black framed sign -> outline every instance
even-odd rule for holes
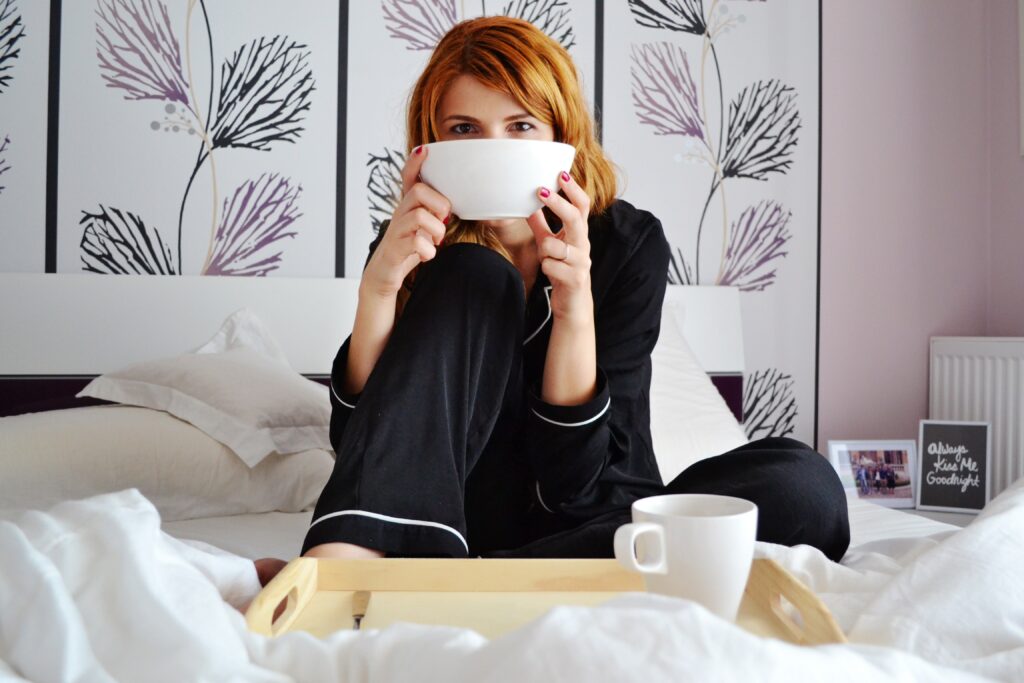
[[[919,438],[917,505],[918,509],[973,513],[979,513],[988,501],[990,493],[990,479],[991,425],[985,422],[921,420]]]

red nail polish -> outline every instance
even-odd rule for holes
[[[447,225],[449,222],[451,218],[451,214],[447,214],[449,215],[443,220],[443,224]]]
[[[547,198],[550,194],[549,190],[545,188],[541,188],[540,193],[541,197]]]
[[[568,173],[563,171],[561,174],[562,179],[567,182],[571,179]]]
[[[423,147],[421,146],[417,146],[414,151],[414,152],[416,155],[420,155],[422,153]]]

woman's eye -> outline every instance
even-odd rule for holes
[[[465,130],[461,127],[466,126],[471,126],[467,123],[461,123],[452,127],[451,130],[454,133],[460,135],[466,134],[470,132],[469,130]]]
[[[513,127],[524,126],[524,128],[516,128],[517,132],[528,132],[534,128],[532,124],[525,122],[516,122]]]

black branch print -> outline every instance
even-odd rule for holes
[[[406,160],[405,155],[401,152],[385,148],[384,153],[380,155],[370,154],[367,164],[369,175],[367,187],[370,215],[374,234],[379,233],[382,224],[392,216],[400,200],[402,184],[401,172]]]
[[[718,281],[718,285],[737,286],[742,292],[762,291],[775,281],[776,269],[768,267],[772,262],[784,257],[789,253],[783,250],[791,238],[788,227],[792,214],[776,202],[768,200],[747,208],[732,226],[723,272]]]
[[[384,21],[391,37],[406,41],[406,50],[433,50],[444,35],[457,22],[455,0],[383,0],[382,5]]]
[[[801,127],[801,119],[796,104],[796,91],[775,79],[764,82],[760,81],[746,88],[730,103],[726,149],[723,165],[723,176],[765,180],[770,173],[786,173],[792,165],[792,153],[798,142],[797,134]]]
[[[284,36],[270,38],[260,37],[236,51],[221,67],[220,82],[212,139],[214,148],[235,147],[266,151],[275,142],[295,142],[304,129],[301,124],[310,108],[310,96],[316,87],[308,61],[309,53],[304,46]]]
[[[182,57],[179,44],[173,30],[166,6],[153,0],[99,0],[97,12],[97,54],[102,78],[110,88],[124,90],[126,100],[162,100],[189,105],[188,86],[182,71]]]
[[[134,274],[171,275],[175,273],[170,247],[165,245],[156,228],[148,228],[137,215],[114,208],[106,208],[101,205],[97,214],[84,211],[80,224],[85,226],[80,246],[83,271],[105,274]]]
[[[0,143],[0,177],[1,177],[12,168],[5,157],[10,145],[10,137],[5,135]],[[2,194],[6,186],[0,185],[0,194]]]
[[[677,248],[676,253],[670,255],[670,260],[668,276],[668,283],[674,285],[692,285],[696,284],[691,266],[687,261],[681,248]]]
[[[637,23],[642,26],[659,29],[665,29],[697,35],[704,35],[707,31],[702,0],[629,0],[629,7]]]
[[[570,9],[564,0],[510,0],[501,11],[503,15],[520,18],[530,22],[559,43],[567,50],[575,45],[575,37],[572,25],[570,21]]]
[[[18,44],[25,35],[25,30],[20,12],[17,7],[16,0],[0,0],[0,94],[8,87],[12,79],[12,70],[15,62],[21,53]]]
[[[746,377],[744,383],[743,414],[745,418],[744,427],[747,437],[752,440],[773,436],[786,436],[795,432],[795,422],[797,415],[797,405],[793,390],[794,382],[792,376],[784,373],[777,369],[771,368],[758,371]]]
[[[294,238],[298,233],[286,230],[301,216],[296,203],[301,190],[301,186],[293,186],[289,180],[276,174],[264,174],[254,181],[246,181],[224,202],[220,224],[216,233],[214,249],[210,262],[204,270],[204,275],[265,276],[280,266],[282,251],[268,253],[270,246],[286,238]]]

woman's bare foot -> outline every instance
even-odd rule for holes
[[[384,552],[352,544],[344,543],[327,543],[315,546],[307,551],[304,556],[308,557],[338,559],[372,559],[384,557]]]
[[[284,561],[276,558],[262,558],[254,561],[257,576],[261,587],[265,587],[288,563]],[[283,611],[285,604],[283,601],[275,611],[273,619],[276,619]],[[247,611],[252,601],[236,608],[244,615]]]
[[[262,558],[254,561],[260,585],[265,587],[288,563],[284,561],[276,558]]]
[[[254,561],[258,579],[262,587],[265,587],[288,563],[276,558],[261,558]],[[287,604],[287,596],[276,608],[272,618],[272,623],[283,613]],[[244,615],[248,609],[249,605],[246,605],[238,611],[241,611]]]
[[[341,559],[371,559],[383,557],[383,552],[356,545],[344,543],[328,543],[316,546],[307,551],[305,557]],[[261,558],[254,561],[258,579],[263,588],[287,565],[287,562],[276,558]],[[287,604],[287,597],[276,608],[271,621],[275,621],[284,611]],[[249,606],[247,605],[239,610],[244,614]]]

